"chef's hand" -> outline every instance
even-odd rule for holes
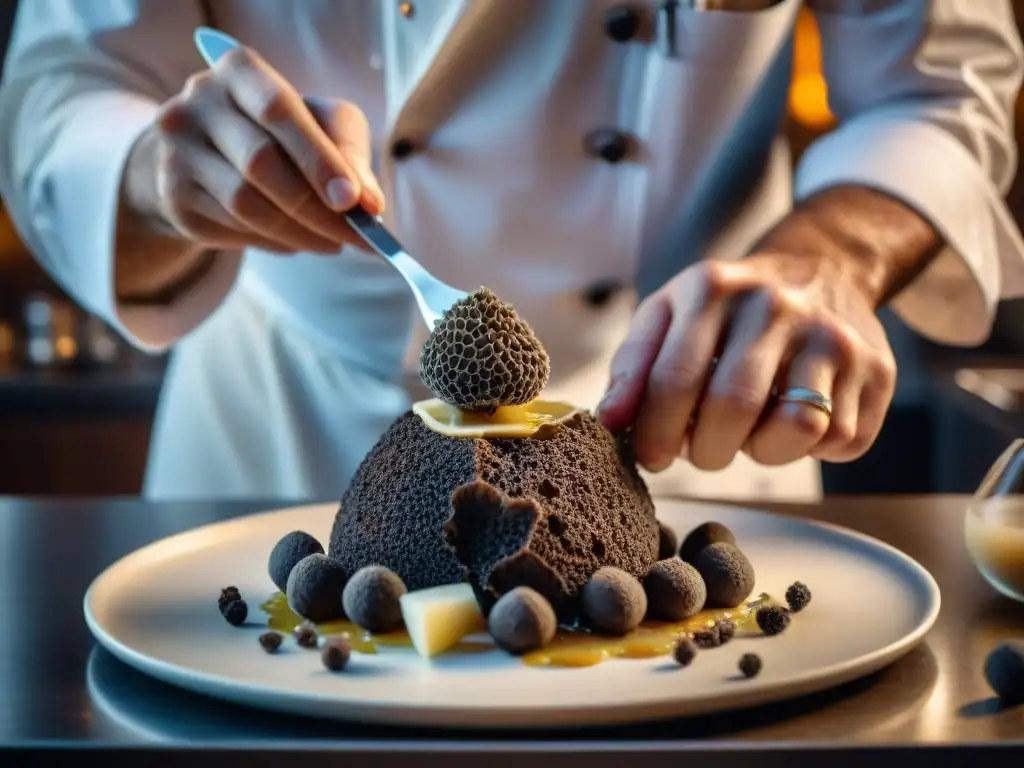
[[[782,465],[808,455],[838,463],[860,457],[875,441],[893,395],[896,377],[895,359],[876,311],[893,289],[921,266],[935,248],[935,233],[912,211],[871,191],[854,189],[834,192],[784,221],[745,259],[736,262],[706,261],[686,269],[640,305],[631,331],[613,362],[609,389],[599,409],[600,418],[611,430],[632,426],[638,463],[652,471],[664,470],[677,457],[687,458],[700,470],[724,469],[741,450],[763,465]],[[784,393],[792,387],[807,387],[833,400],[831,416],[806,402],[779,402],[771,392]],[[844,230],[869,233],[870,247],[861,248],[834,233]],[[879,220],[898,226],[898,235],[886,237]],[[884,249],[903,240],[904,248],[891,254]],[[871,225],[863,225],[852,213],[860,212]],[[877,246],[879,259],[865,255]],[[826,217],[839,214],[839,226]],[[818,226],[827,219],[831,228]]]
[[[366,118],[357,106],[344,102],[319,103],[304,99],[284,78],[255,53],[243,48],[228,53],[213,68],[191,76],[183,90],[164,105],[157,121],[136,144],[126,168],[123,192],[128,207],[161,235],[176,237],[213,249],[239,249],[249,245],[280,253],[304,251],[335,253],[342,244],[360,242],[339,214],[359,203],[372,213],[382,212],[385,198],[371,170],[370,136]]]

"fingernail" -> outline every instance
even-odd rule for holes
[[[596,407],[595,412],[596,417],[600,420],[603,413],[610,407],[614,405],[619,393],[622,388],[620,383],[613,383],[606,392]]]
[[[646,462],[645,467],[650,473],[659,473],[669,468],[673,462],[673,458],[670,456],[663,456],[653,460]]]
[[[325,189],[327,198],[332,207],[338,210],[344,210],[351,207],[356,201],[357,197],[357,190],[353,182],[345,178],[333,178],[327,184]]]

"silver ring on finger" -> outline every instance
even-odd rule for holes
[[[832,400],[822,393],[809,387],[795,386],[786,389],[779,397],[780,402],[800,403],[812,406],[820,411],[830,418],[832,414]]]

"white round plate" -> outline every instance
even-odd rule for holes
[[[199,528],[156,542],[121,559],[93,581],[83,601],[87,623],[99,643],[124,662],[159,680],[216,698],[263,709],[319,717],[397,724],[495,728],[594,725],[700,714],[767,703],[827,689],[878,670],[916,647],[937,618],[941,598],[935,581],[922,566],[888,545],[845,529],[758,511],[706,504],[657,501],[658,518],[682,535],[700,523],[714,519],[731,527],[758,574],[756,589],[780,597],[795,579],[808,583],[814,599],[781,636],[736,639],[721,648],[701,653],[691,667],[681,670],[666,659],[616,660],[585,668],[531,668],[499,651],[421,659],[410,649],[384,649],[377,655],[355,655],[346,673],[332,674],[323,669],[318,654],[287,643],[278,655],[268,656],[257,643],[265,618],[257,606],[275,590],[265,568],[271,548],[284,533],[301,528],[327,543],[336,505],[306,506],[255,515]],[[220,588],[236,584],[251,607],[247,626],[229,627],[215,607]],[[760,676],[748,681],[737,675],[737,661],[744,652],[758,652],[764,663]]]

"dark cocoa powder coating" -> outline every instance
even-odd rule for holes
[[[628,442],[615,438],[591,416],[582,412],[558,428],[546,430],[539,438],[493,439],[450,438],[433,431],[411,412],[397,419],[363,461],[342,499],[330,538],[329,553],[351,573],[373,563],[392,569],[411,590],[470,580],[486,613],[501,595],[519,586],[531,587],[550,601],[563,621],[578,618],[579,593],[591,574],[603,566],[615,566],[641,579],[658,558],[659,530],[649,493],[638,473]]]

